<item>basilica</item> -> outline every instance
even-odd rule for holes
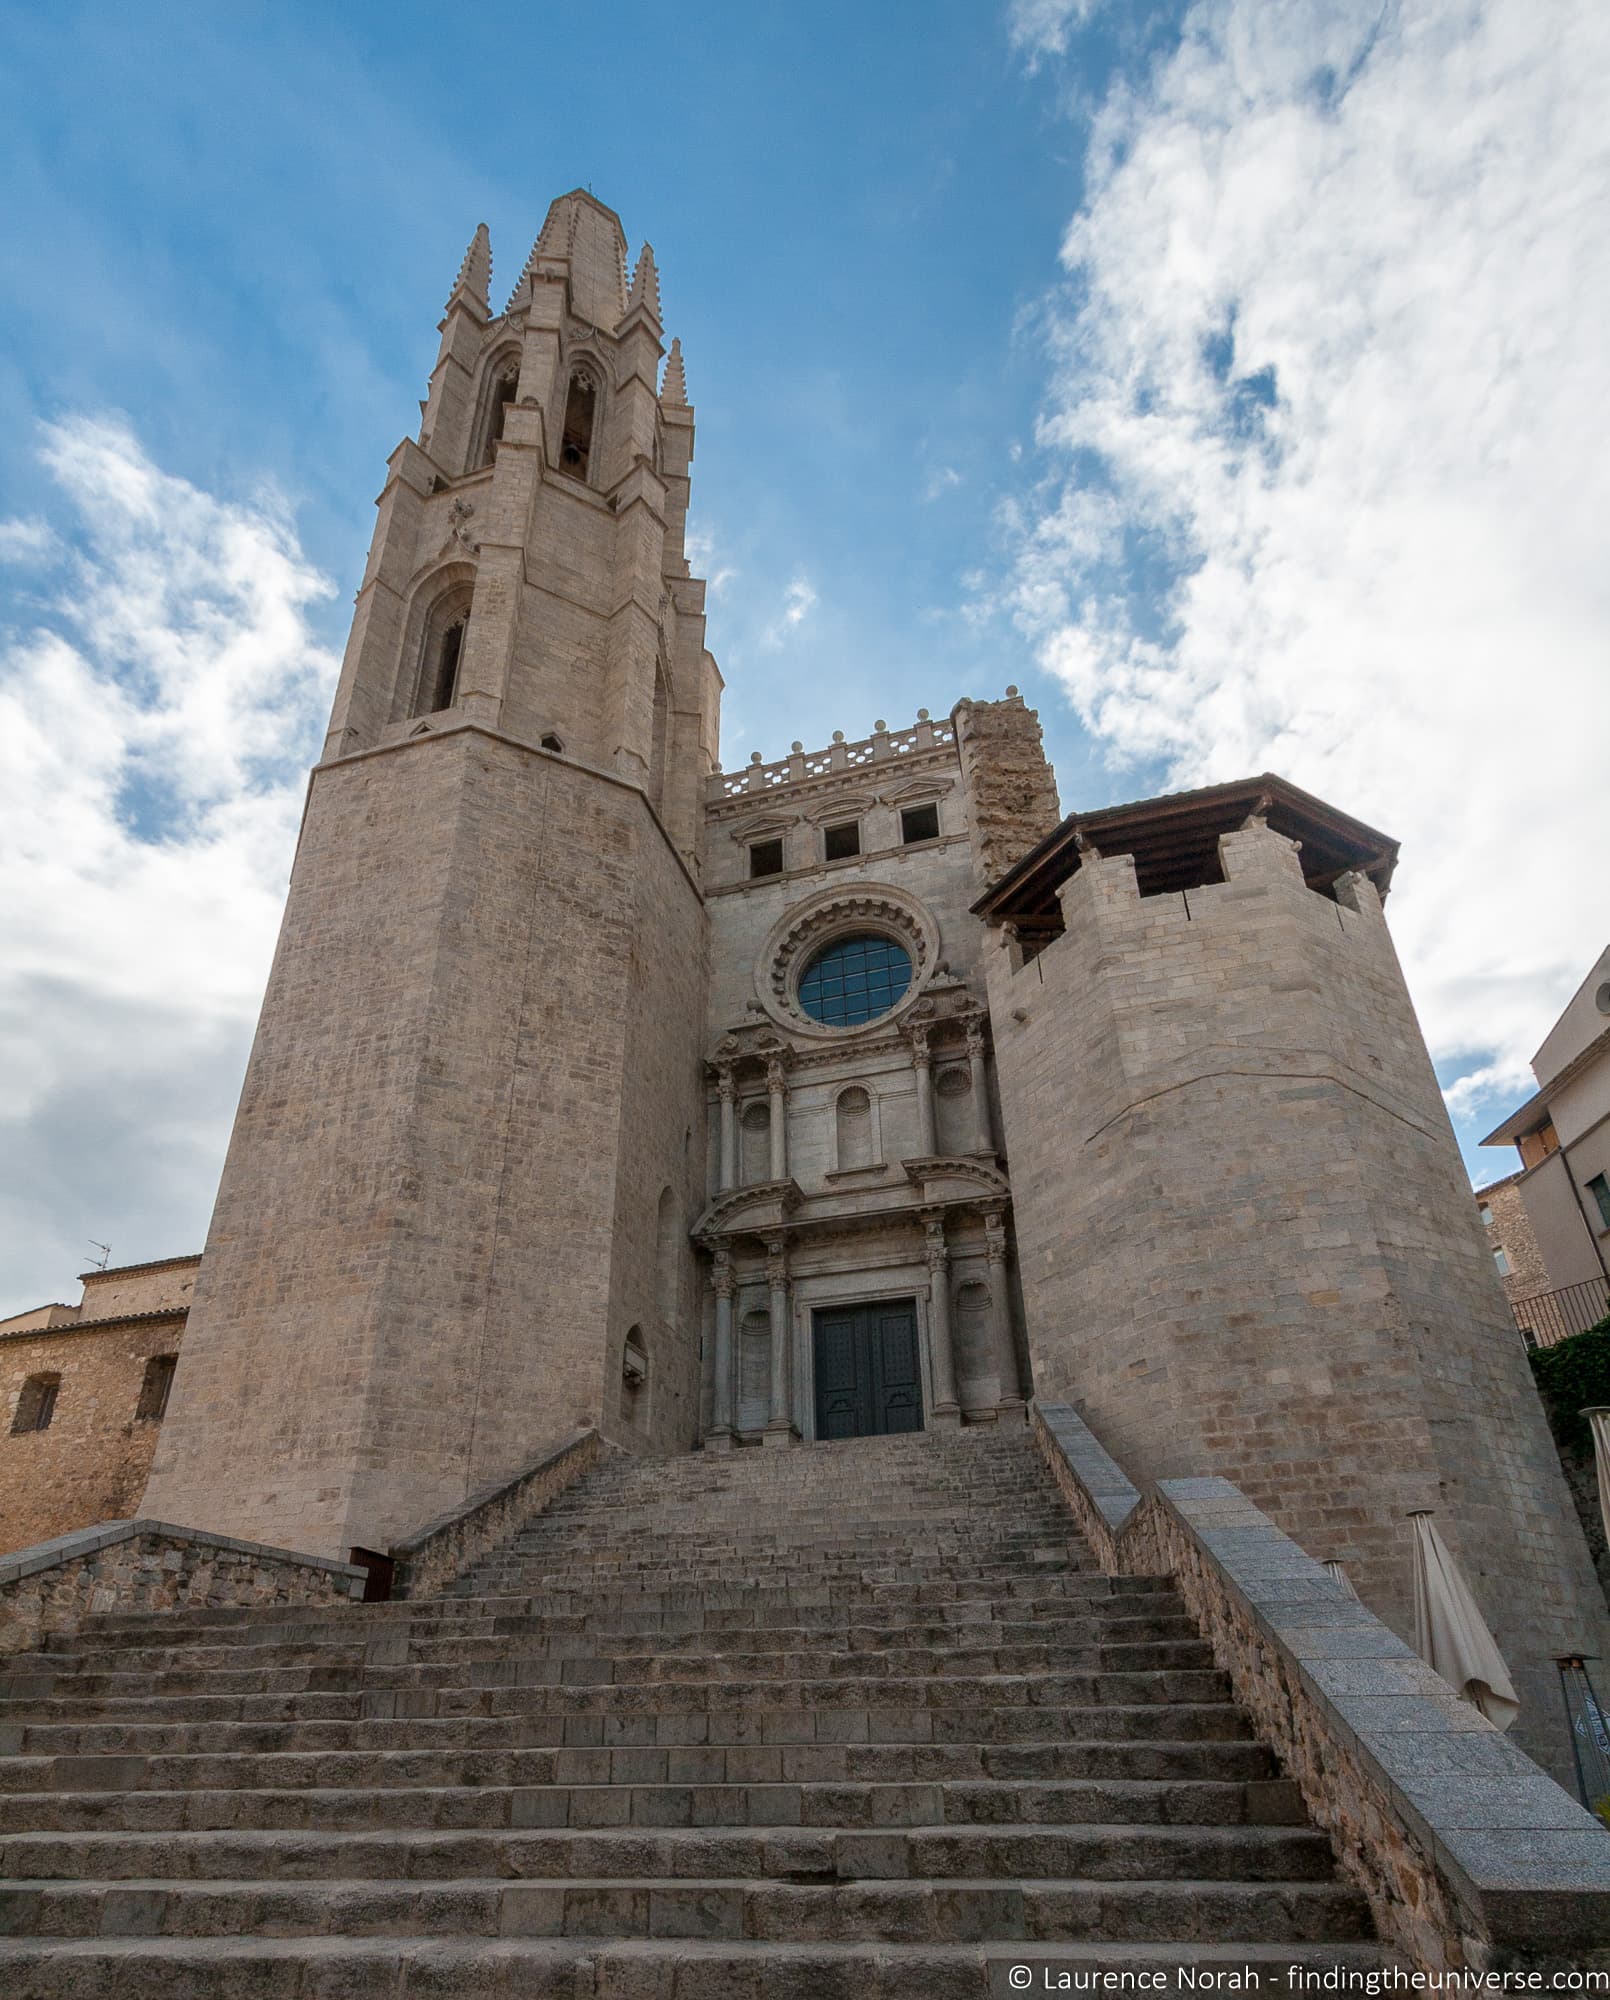
[[[1035,713],[981,663],[976,692],[726,769],[719,744],[722,683],[687,545],[696,416],[650,248],[632,255],[617,215],[582,190],[557,198],[499,311],[486,229],[475,232],[447,302],[419,426],[390,455],[324,750],[312,773],[281,932],[204,1251],[95,1292],[151,1336],[74,1435],[140,1431],[110,1511],[352,1576],[399,1578],[425,1542],[587,1438],[636,1508],[610,1574],[651,1561],[658,1491],[678,1585],[739,1586],[725,1543],[696,1535],[679,1495],[743,1490],[818,1524],[832,1513],[830,1464],[848,1467],[835,1536],[887,1534],[942,1463],[984,1509],[1011,1501],[1036,1420],[1142,1491],[1228,1481],[1297,1563],[1339,1565],[1389,1651],[1414,1629],[1410,1516],[1433,1510],[1521,1691],[1516,1741],[1563,1776],[1557,1660],[1610,1651],[1604,1608],[1477,1217],[1384,914],[1399,854],[1392,838],[1274,774],[1089,811],[1058,796]],[[70,1365],[16,1385],[0,1483],[75,1410]],[[88,1342],[91,1317],[0,1325],[4,1341]],[[553,1578],[604,1559],[588,1525],[555,1545]],[[515,1570],[474,1571],[494,1599]]]

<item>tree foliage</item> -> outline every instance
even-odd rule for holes
[[[1586,1452],[1592,1449],[1591,1429],[1578,1413],[1585,1407],[1610,1404],[1610,1315],[1587,1330],[1548,1347],[1536,1348],[1529,1357],[1554,1437],[1562,1448]]]

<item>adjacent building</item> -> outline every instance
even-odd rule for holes
[[[84,1272],[78,1304],[52,1302],[0,1321],[0,1550],[11,1550],[105,1520],[127,1517],[139,1507],[173,1381],[200,1259],[199,1254]]]
[[[1531,1060],[1538,1090],[1481,1142],[1485,1146],[1515,1145],[1521,1169],[1477,1193],[1491,1246],[1519,1325],[1528,1337],[1543,1345],[1584,1329],[1610,1312],[1610,949],[1606,947]]]

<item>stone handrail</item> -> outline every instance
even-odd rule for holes
[[[610,1447],[594,1427],[584,1427],[556,1446],[550,1447],[510,1479],[482,1489],[392,1547],[394,1596],[418,1599],[441,1591],[492,1549],[507,1540],[594,1465]]]
[[[1341,1868],[1368,1896],[1380,1935],[1428,1970],[1500,1971],[1550,1964],[1610,1966],[1610,1834],[1225,1479],[1166,1479],[1143,1496],[1068,1405],[1035,1403],[1031,1419],[1036,1441],[1098,1560],[1109,1574],[1170,1576],[1257,1731],[1298,1784],[1313,1819],[1329,1834]]]
[[[335,1604],[362,1597],[366,1572],[351,1564],[144,1518],[109,1521],[0,1557],[0,1655],[32,1651],[45,1636],[72,1634],[91,1618],[107,1614],[274,1604]]]

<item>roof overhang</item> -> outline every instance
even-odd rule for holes
[[[1069,815],[971,907],[989,922],[1011,921],[1026,931],[1059,932],[1062,923],[1058,891],[1077,870],[1086,845],[1102,856],[1132,854],[1142,895],[1173,892],[1220,880],[1217,842],[1259,812],[1273,830],[1297,842],[1305,881],[1314,890],[1328,893],[1338,878],[1353,871],[1367,875],[1384,899],[1399,855],[1395,840],[1271,773],[1226,784]]]

